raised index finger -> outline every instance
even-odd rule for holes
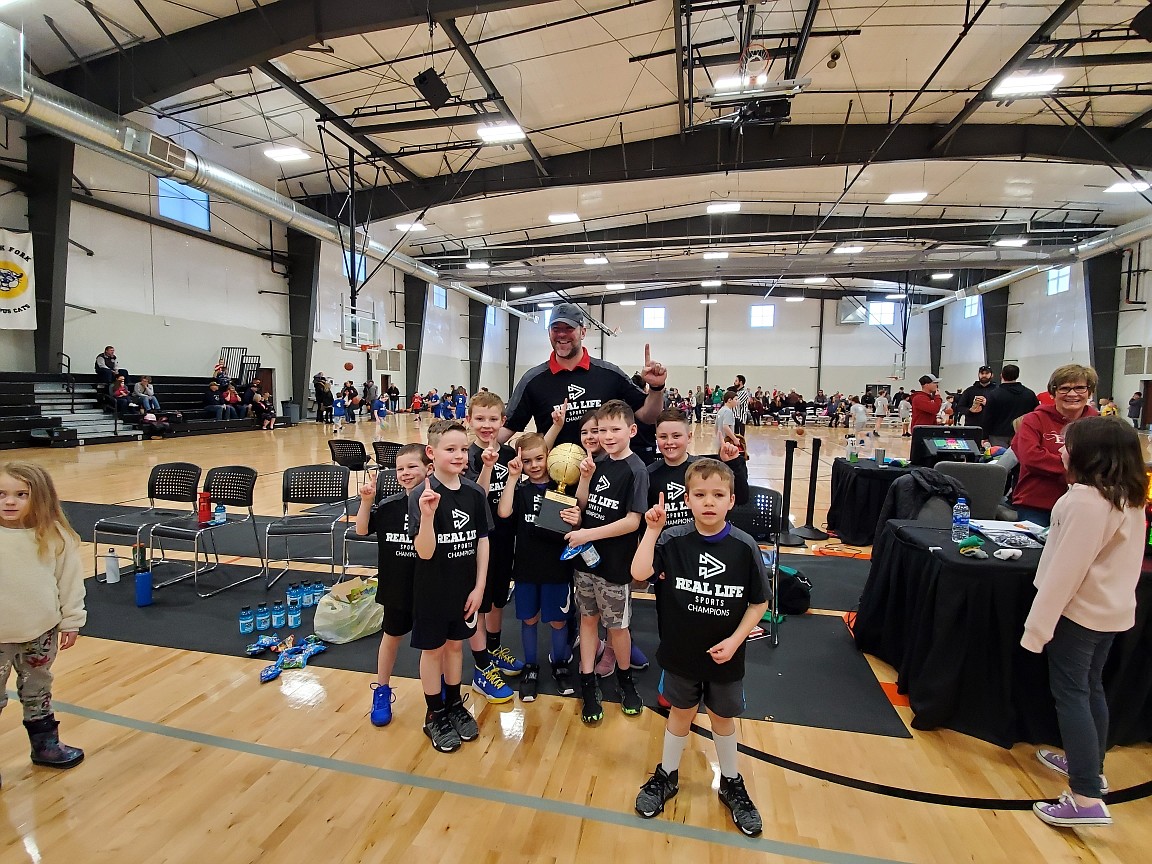
[[[662,507],[663,506],[665,502],[665,494],[662,490],[659,494],[659,503]]]
[[[649,365],[651,362],[650,344],[646,343],[644,347],[644,357],[645,365]]]

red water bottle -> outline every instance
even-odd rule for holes
[[[210,493],[205,491],[198,492],[198,521],[202,524],[210,522],[212,517]]]

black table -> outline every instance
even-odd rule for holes
[[[898,672],[898,689],[909,697],[916,729],[949,728],[1007,748],[1020,741],[1059,746],[1060,738],[1049,685],[1046,656],[1027,651],[1018,644],[1036,591],[1032,583],[1042,550],[1027,550],[1015,561],[969,559],[959,554],[948,529],[930,528],[909,520],[890,520],[873,549],[872,564],[854,628],[857,647],[891,664]],[[1135,628],[1117,636],[1103,676],[1111,714],[1110,745],[1152,741],[1152,574],[1147,565],[1138,586]],[[986,541],[989,554],[998,546]]]
[[[911,471],[912,467],[903,468],[891,465],[882,469],[874,459],[861,459],[854,464],[842,457],[836,459],[832,464],[830,504],[827,515],[827,527],[845,543],[856,545],[869,545],[874,542],[877,521],[889,488],[896,479]]]

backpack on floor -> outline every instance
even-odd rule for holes
[[[800,615],[808,612],[811,604],[811,582],[799,571],[791,567],[780,565],[778,576],[778,607],[781,613],[792,615]]]

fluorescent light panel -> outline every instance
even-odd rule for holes
[[[891,301],[900,301],[905,299],[905,294],[889,294],[885,295],[885,299]]]
[[[538,308],[547,309],[554,308],[554,304],[550,302],[542,302],[538,304]]]
[[[396,223],[394,227],[398,230],[404,232],[422,232],[427,230],[425,225],[419,222],[409,223],[405,223]]]
[[[527,292],[527,287],[522,285],[516,285],[509,288],[510,293],[522,294]]]
[[[710,304],[714,304],[717,302],[716,298],[702,298],[699,303],[707,305]]]
[[[548,216],[549,222],[553,224],[560,224],[571,223],[580,221],[577,213],[555,213]]]
[[[1017,237],[1013,238],[1005,238],[995,241],[994,245],[1000,247],[1009,247],[1018,248],[1025,245],[1029,242],[1027,237]]]
[[[864,247],[860,246],[840,246],[833,250],[833,254],[858,254],[864,251]]]
[[[609,263],[607,258],[602,256],[596,256],[592,257],[584,258],[584,265],[601,265]]]
[[[1142,181],[1120,181],[1105,189],[1105,193],[1130,193],[1147,191],[1150,187],[1149,183]]]
[[[717,250],[715,251],[704,251],[702,257],[706,260],[720,260],[727,259],[730,254],[726,251],[721,251]]]
[[[741,202],[731,201],[715,201],[707,205],[707,214],[717,214],[739,212],[741,208]]]
[[[954,274],[950,272],[940,272],[931,274],[930,278],[933,280],[940,281],[948,280],[954,278]]]
[[[272,147],[264,150],[263,153],[267,157],[281,163],[307,160],[311,158],[310,154],[297,147]]]
[[[804,302],[805,298],[802,296],[791,296],[785,298],[785,301],[792,303]]]
[[[477,134],[484,141],[490,143],[504,143],[523,140],[526,136],[520,126],[513,124],[496,124],[477,127]]]
[[[624,300],[619,302],[621,306],[632,306],[636,305],[636,300]]]
[[[992,93],[993,97],[1001,97],[1027,95],[1036,95],[1049,93],[1063,81],[1064,75],[1057,73],[1038,75],[1014,75],[1004,80],[993,89]]]
[[[822,284],[828,282],[828,277],[824,276],[815,276],[811,277],[808,277],[803,280],[806,284]]]
[[[479,261],[468,261],[466,264],[466,269],[473,270],[484,270],[489,269],[489,265],[487,262]]]
[[[609,283],[604,287],[608,290],[623,290],[627,288],[626,284],[620,283]]]
[[[713,280],[704,280],[700,282],[700,286],[705,288],[709,288],[718,287],[722,286],[722,280],[715,279]]]
[[[918,203],[925,200],[928,193],[923,191],[917,191],[915,192],[901,192],[889,194],[885,200],[885,203],[893,204],[902,203]]]

